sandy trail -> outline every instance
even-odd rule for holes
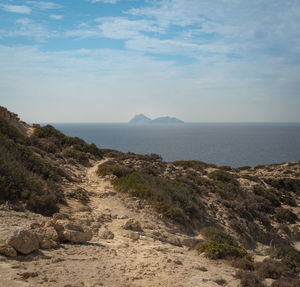
[[[146,205],[138,199],[128,197],[115,191],[109,180],[97,176],[96,172],[99,162],[95,162],[92,167],[79,170],[81,183],[67,183],[65,187],[66,192],[80,187],[85,189],[89,196],[90,200],[86,205],[75,199],[68,199],[68,207],[63,207],[61,212],[66,213],[85,224],[89,225],[94,231],[94,236],[91,242],[82,245],[62,244],[60,248],[39,253],[25,257],[20,255],[17,260],[9,260],[4,257],[0,256],[0,286],[61,286],[65,287],[90,286],[132,287],[143,286],[179,286],[195,287],[220,286],[221,280],[225,280],[227,286],[238,286],[239,280],[234,278],[235,269],[220,261],[212,261],[200,256],[196,252],[185,247],[180,247],[154,238],[153,234],[162,235],[166,238],[177,237],[182,239],[184,236],[177,232],[175,226],[165,224],[158,215],[154,213],[150,206]],[[143,229],[138,240],[131,240],[132,231],[124,230],[123,225],[130,217],[139,221]],[[112,231],[115,236],[112,240],[101,239],[98,235],[98,228]],[[30,214],[30,220],[19,220],[19,225],[24,226],[41,219],[39,215]],[[15,221],[15,213],[8,211],[1,211],[3,216],[11,223]],[[22,278],[26,272],[32,274],[26,279]]]

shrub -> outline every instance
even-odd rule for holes
[[[117,164],[105,164],[105,163],[103,164],[98,166],[97,173],[99,176],[114,175],[118,177],[118,178],[123,177],[130,174],[133,170],[128,168],[122,167]]]
[[[208,177],[214,180],[224,182],[226,183],[233,182],[234,178],[233,175],[223,170],[216,170],[208,174]]]
[[[158,211],[163,213],[166,216],[186,225],[190,224],[192,220],[199,221],[203,219],[203,207],[200,198],[192,186],[175,180],[171,180],[137,171],[135,171],[123,177],[118,178],[113,181],[113,183],[117,190],[128,193],[133,196],[134,196],[149,200]]]
[[[80,151],[73,149],[69,148],[62,150],[62,154],[65,158],[66,157],[72,158],[83,164],[87,163],[88,162],[88,158],[86,154]]]
[[[263,279],[266,278],[279,279],[283,271],[282,267],[280,263],[275,261],[271,259],[266,259],[262,262],[259,262],[255,264],[255,269],[258,276]]]
[[[299,287],[300,285],[300,279],[298,278],[287,278],[283,277],[275,281],[271,284],[271,287]]]
[[[298,220],[298,218],[296,214],[295,214],[291,211],[287,209],[281,208],[279,208],[275,210],[275,214],[274,216],[275,220],[281,223],[287,223],[285,222],[292,223],[296,223],[296,220]]]
[[[220,244],[226,244],[238,247],[238,245],[237,241],[228,234],[225,232],[215,227],[205,227],[200,230],[200,233],[203,235],[206,240],[213,241]]]
[[[200,253],[201,253],[205,252],[206,256],[211,259],[215,259],[236,258],[250,258],[250,256],[245,249],[236,247],[225,243],[226,244],[222,244],[212,241],[206,241],[208,242],[204,242],[198,243],[195,247],[195,249]]]
[[[34,135],[39,138],[42,138],[47,139],[51,141],[64,148],[72,147],[73,150],[76,150],[83,153],[89,153],[95,156],[102,157],[102,151],[94,144],[88,144],[83,140],[77,137],[69,137],[65,135],[50,125],[47,125],[43,127],[37,126],[34,131]]]
[[[175,161],[172,163],[176,166],[180,166],[186,169],[189,168],[193,168],[193,169],[202,171],[203,169],[208,167],[210,165],[206,163],[201,161],[191,160],[190,161],[184,160],[178,160],[180,161]]]
[[[282,245],[276,245],[269,249],[269,251],[270,255],[276,258],[283,259],[288,263],[289,262],[292,264],[294,264],[299,267],[300,265],[300,252],[293,247],[293,246],[288,245],[284,245],[280,244]]]
[[[236,273],[236,277],[241,280],[240,287],[265,287],[265,286],[261,281],[255,274],[251,272],[240,271]]]
[[[28,199],[26,207],[34,212],[39,213],[40,213],[46,216],[50,216],[59,211],[59,209],[57,206],[58,199],[57,198],[52,192],[52,194],[48,194],[38,195],[34,193],[31,193],[29,200]]]
[[[236,268],[242,269],[243,270],[252,271],[254,270],[254,266],[253,261],[252,263],[249,259],[243,258],[235,258],[231,260],[231,265]]]

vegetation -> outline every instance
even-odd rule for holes
[[[206,240],[213,241],[220,244],[226,244],[238,247],[238,245],[237,241],[228,234],[225,232],[215,227],[205,227],[200,230],[200,233],[203,235]]]
[[[0,191],[0,201],[15,201],[20,200],[24,202],[29,209],[46,215],[50,215],[58,210],[56,204],[62,198],[58,191],[56,183],[61,180],[61,171],[33,153],[29,147],[29,141],[15,128],[3,119],[0,119]]]
[[[296,220],[298,220],[298,218],[296,214],[295,214],[291,211],[287,209],[281,208],[279,208],[275,210],[275,214],[274,216],[276,221],[280,222],[281,223],[296,223]]]
[[[300,252],[293,247],[294,246],[288,245],[279,244],[274,246],[269,250],[270,255],[276,258],[285,260],[285,261],[300,267]]]
[[[184,160],[178,160],[180,161],[175,161],[172,163],[176,166],[179,166],[187,169],[188,168],[193,168],[193,169],[202,171],[203,169],[208,167],[210,165],[206,163],[201,161],[191,160],[188,161]]]
[[[201,200],[196,191],[193,187],[184,183],[177,181],[173,181],[160,177],[138,171],[134,171],[118,178],[113,181],[114,185],[119,191],[129,193],[130,195],[149,200],[153,205],[155,209],[172,219],[185,225],[193,224],[203,216],[203,212]]]
[[[61,149],[64,149],[70,147],[74,150],[78,151],[82,153],[89,153],[93,155],[98,157],[102,157],[102,151],[94,144],[88,144],[83,140],[77,137],[70,137],[65,135],[50,125],[47,125],[43,127],[37,126],[34,131],[34,136],[38,137],[36,138],[47,139],[53,143]],[[81,158],[78,153],[74,154],[73,152],[73,155],[75,155],[75,159],[78,155]]]
[[[128,175],[132,172],[132,170],[128,168],[122,167],[117,164],[113,163],[105,164],[105,163],[103,164],[98,166],[97,173],[99,176],[114,175],[119,178]]]
[[[250,256],[245,249],[233,246],[226,243],[218,243],[214,241],[206,241],[208,242],[198,243],[195,247],[195,249],[200,253],[206,252],[205,253],[205,254],[208,258],[213,259],[237,258],[251,258]]]

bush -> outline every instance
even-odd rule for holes
[[[117,190],[128,193],[133,196],[149,200],[158,211],[163,213],[164,215],[188,226],[193,220],[199,222],[203,220],[203,207],[199,196],[192,186],[178,181],[171,180],[137,171],[135,171],[123,177],[118,178],[113,181],[113,183]]]
[[[94,144],[88,144],[83,140],[77,137],[69,137],[65,135],[50,125],[47,125],[43,127],[37,126],[34,131],[34,136],[41,138],[47,139],[53,142],[57,145],[64,148],[72,147],[73,150],[76,150],[83,153],[89,153],[95,156],[102,157],[102,151]]]
[[[209,167],[209,164],[206,163],[201,161],[191,160],[190,161],[184,160],[178,160],[180,161],[174,161],[173,163],[175,166],[179,166],[185,168],[185,169],[189,168],[193,168],[193,169],[202,171],[205,168]]]
[[[128,175],[133,172],[133,170],[128,168],[122,167],[116,164],[105,164],[105,163],[103,164],[98,166],[97,173],[99,176],[114,175],[118,177],[119,178]]]
[[[38,195],[34,193],[31,193],[30,197],[27,203],[26,207],[32,211],[38,213],[40,213],[46,216],[51,216],[59,211],[59,209],[57,205],[58,200],[56,196],[53,194],[48,194]]]
[[[62,150],[62,155],[65,157],[73,158],[74,159],[83,164],[89,163],[88,162],[88,158],[86,154],[80,151],[73,149],[69,148]]]
[[[250,256],[245,249],[236,247],[225,243],[226,244],[222,244],[212,241],[207,241],[209,242],[198,243],[195,247],[195,248],[199,253],[200,254],[204,252],[205,252],[206,256],[211,259],[215,259],[236,258],[251,258]]]
[[[294,246],[286,245],[276,245],[269,249],[269,251],[270,255],[276,258],[280,259],[284,259],[287,263],[290,262],[290,264],[293,264],[299,267],[300,265],[300,252],[293,247]]]
[[[296,220],[298,220],[298,218],[296,214],[295,214],[291,211],[287,209],[281,208],[279,208],[275,210],[275,214],[274,216],[275,220],[279,222],[280,223],[287,223],[285,222],[292,223],[296,223]]]
[[[235,181],[233,175],[223,170],[216,170],[208,174],[208,177],[214,180],[223,182],[227,183]]]
[[[266,287],[261,281],[254,273],[250,272],[249,272],[240,271],[236,273],[236,277],[241,280],[240,287]]]
[[[254,266],[253,261],[252,263],[249,259],[243,258],[233,258],[235,259],[231,260],[231,264],[233,267],[241,269],[247,271],[252,271],[254,270]]]
[[[213,241],[220,244],[226,244],[238,247],[238,245],[237,241],[228,234],[225,232],[215,227],[205,227],[200,230],[200,233],[203,235],[206,240]]]
[[[298,278],[285,278],[283,277],[278,280],[274,281],[271,285],[271,287],[299,287],[300,285],[300,279]]]

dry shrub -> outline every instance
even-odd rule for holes
[[[266,287],[257,276],[253,273],[251,272],[239,271],[236,273],[236,277],[241,280],[240,287]]]

